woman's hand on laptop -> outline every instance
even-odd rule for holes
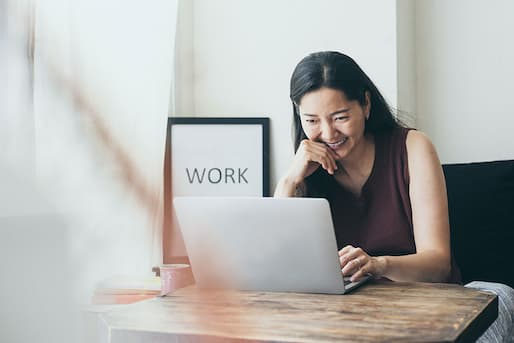
[[[376,278],[380,278],[384,273],[386,266],[386,260],[382,257],[374,257],[370,256],[362,249],[358,247],[356,248],[350,245],[348,245],[339,251],[339,257],[343,275],[347,276],[351,275],[351,281],[353,282],[358,281],[364,277],[370,275]]]

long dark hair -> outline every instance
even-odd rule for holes
[[[366,103],[366,92],[369,92],[371,105],[370,116],[365,125],[365,132],[378,133],[400,126],[400,122],[395,118],[387,102],[370,79],[351,57],[339,52],[326,51],[313,53],[302,59],[295,68],[291,77],[290,86],[290,97],[293,107],[294,141],[296,151],[301,141],[307,138],[301,126],[301,119],[298,112],[298,106],[303,96],[307,93],[324,87],[342,91],[348,100],[357,100],[363,107]]]
[[[339,52],[326,51],[313,53],[302,59],[295,68],[291,77],[290,86],[290,97],[293,108],[293,124],[294,146],[296,152],[302,140],[308,139],[301,126],[301,120],[298,109],[299,103],[305,94],[324,87],[342,91],[348,100],[357,100],[361,106],[366,105],[366,93],[369,93],[370,105],[370,115],[365,125],[365,133],[376,134],[390,130],[403,125],[395,117],[386,101],[372,81],[351,57]],[[326,182],[328,174],[321,168],[305,180],[306,195],[313,195],[313,189],[321,190]],[[315,192],[318,197],[321,192]]]

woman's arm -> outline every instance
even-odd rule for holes
[[[389,273],[393,279],[399,279],[441,282],[447,281],[450,273],[451,263],[449,221],[447,195],[444,176],[440,162],[433,144],[423,133],[412,130],[408,133],[406,141],[410,180],[409,189],[411,203],[414,234],[417,253],[400,261],[396,258],[390,257]]]
[[[278,183],[276,189],[275,187],[274,197],[293,197],[297,196],[297,190],[299,186],[297,183],[290,179],[288,175],[286,175],[280,179]]]
[[[447,197],[445,181],[440,162],[434,147],[430,141],[423,133],[412,130],[407,135],[407,149],[410,180],[409,186],[416,253],[412,255],[371,257],[359,248],[345,247],[340,252],[343,274],[354,274],[353,279],[358,279],[368,273],[378,276],[383,276],[396,281],[413,281],[444,282],[448,280],[451,268],[450,259],[450,240]]]

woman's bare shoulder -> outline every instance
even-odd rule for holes
[[[409,160],[416,160],[419,158],[425,158],[432,155],[437,157],[436,149],[434,145],[428,136],[424,133],[420,131],[416,130],[410,130],[407,135],[406,142],[406,146]]]

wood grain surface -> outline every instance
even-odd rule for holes
[[[157,298],[128,306],[124,309],[103,314],[103,318],[109,329],[111,342],[262,342],[441,342],[466,342],[475,340],[497,318],[498,304],[496,295],[450,284],[410,283],[396,283],[384,281],[373,281],[348,294],[343,295],[207,290],[198,289],[193,286],[178,290],[165,297]]]

